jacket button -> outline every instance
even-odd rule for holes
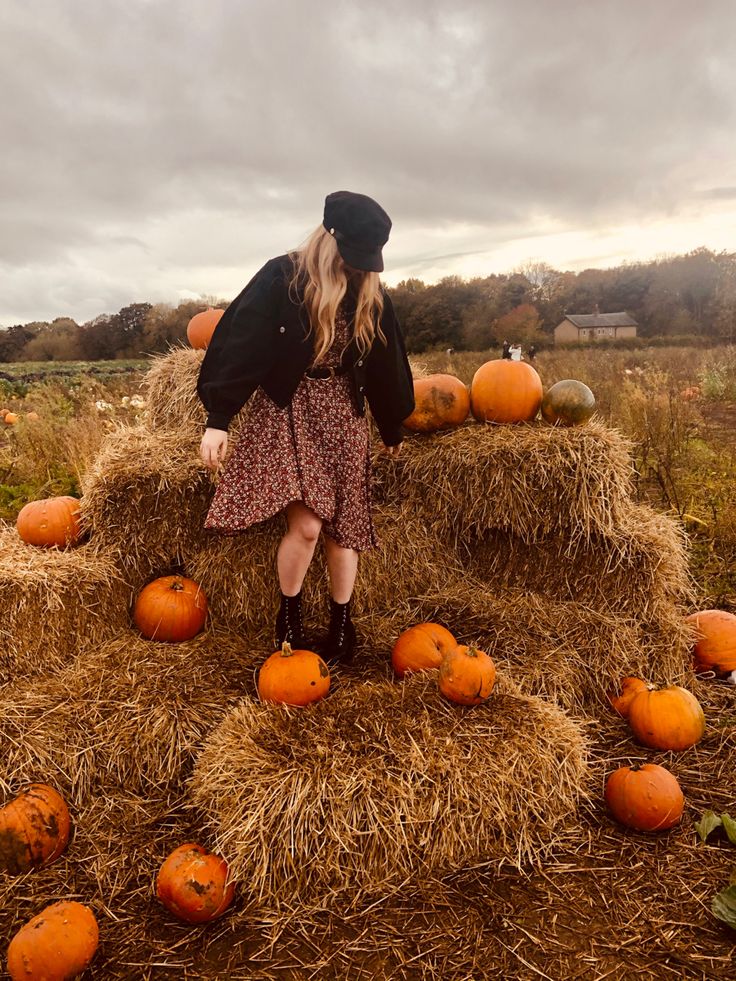
[[[279,329],[280,333],[285,333],[285,327],[283,326],[282,325]]]
[[[357,363],[357,367],[358,365],[359,367],[363,365],[363,360],[359,360]]]
[[[364,386],[360,386],[359,391],[361,392],[359,393],[364,393]]]

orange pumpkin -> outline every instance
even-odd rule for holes
[[[156,884],[157,896],[166,908],[184,922],[196,924],[211,921],[222,915],[232,902],[235,890],[235,884],[227,882],[228,866],[222,858],[209,852],[197,843],[188,843],[178,847],[166,858],[159,871]]]
[[[26,418],[27,421],[36,421],[40,419],[40,415],[35,411],[31,411],[27,413]]]
[[[686,622],[694,628],[697,639],[693,651],[696,671],[713,671],[717,674],[729,674],[736,670],[736,615],[720,610],[711,610],[695,612],[686,618]]]
[[[451,701],[465,705],[475,705],[487,700],[495,684],[496,672],[494,663],[488,654],[479,650],[475,647],[459,645],[443,657],[440,665],[438,682],[440,690]]]
[[[0,869],[14,875],[19,874],[40,866],[50,864],[62,854],[69,840],[71,821],[67,806],[61,795],[53,787],[38,783],[24,788],[15,798],[0,809]]]
[[[630,704],[636,694],[641,691],[647,690],[647,684],[642,680],[636,677],[628,676],[623,679],[622,685],[621,695],[609,694],[608,697],[609,701],[616,712],[624,718],[628,718],[628,713]]]
[[[644,831],[666,830],[679,822],[684,808],[684,797],[677,778],[660,764],[645,764],[619,768],[608,777],[605,788],[605,800],[615,819],[628,827]]]
[[[526,362],[499,359],[489,361],[479,367],[472,380],[470,396],[472,413],[477,420],[499,423],[514,423],[533,420],[539,410],[543,394],[542,382],[536,370]]]
[[[404,426],[411,431],[422,432],[432,432],[460,425],[467,418],[470,406],[470,398],[467,387],[454,375],[440,373],[414,379],[414,388],[415,408],[411,415],[404,420]]]
[[[541,404],[541,414],[544,420],[552,425],[571,426],[580,425],[588,421],[595,411],[595,398],[590,388],[583,383],[573,379],[564,379],[552,385],[544,395]]]
[[[645,746],[663,750],[683,750],[696,744],[703,736],[705,729],[705,717],[699,702],[690,692],[678,686],[671,686],[660,690],[647,690],[636,692],[629,705],[628,721],[636,739]]]
[[[27,503],[21,510],[16,520],[16,527],[21,540],[34,546],[63,548],[77,544],[81,540],[80,501],[72,496],[60,496]]]
[[[190,319],[187,328],[187,338],[192,347],[196,349],[207,349],[215,329],[224,312],[220,309],[209,308],[197,314]]]
[[[314,652],[306,650],[293,650],[286,641],[280,650],[273,653],[261,666],[258,677],[258,692],[262,701],[279,703],[295,706],[304,706],[317,701],[326,695],[330,687],[330,675],[329,668],[319,655]]]
[[[438,624],[430,622],[413,626],[402,633],[395,643],[392,652],[392,664],[397,675],[402,678],[408,673],[430,669],[439,668],[442,658],[457,646],[457,642],[450,631]]]
[[[11,411],[7,411],[4,417],[5,424],[9,425],[13,425],[17,423],[20,417],[19,414],[15,413]]]
[[[7,955],[7,969],[13,981],[66,981],[80,975],[92,961],[99,943],[99,931],[95,916],[88,907],[74,901],[59,901],[47,907],[21,927],[10,942]]]
[[[145,638],[168,642],[178,642],[192,638],[202,629],[207,615],[207,599],[200,586],[192,580],[178,575],[172,575],[159,578],[145,586],[136,599],[133,616],[134,622]]]

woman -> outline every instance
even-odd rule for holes
[[[208,413],[200,454],[207,467],[216,468],[226,455],[228,423],[253,395],[253,400],[237,444],[226,465],[205,520],[205,528],[232,535],[283,510],[288,528],[278,547],[276,564],[282,602],[276,620],[276,645],[305,646],[300,592],[319,537],[323,534],[330,585],[330,628],[321,652],[329,662],[351,661],[357,641],[349,610],[361,551],[377,546],[370,510],[370,439],[364,404],[368,403],[387,452],[396,457],[402,441],[401,423],[414,409],[413,383],[400,328],[378,275],[383,269],[382,249],[392,226],[387,213],[369,196],[341,190],[326,197],[323,222],[300,249],[268,261],[222,315],[202,363],[196,390]]]

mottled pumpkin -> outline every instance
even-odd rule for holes
[[[67,981],[80,975],[92,961],[99,943],[99,932],[96,919],[91,909],[81,903],[72,901],[60,901],[47,907],[21,927],[10,942],[7,955],[7,969],[13,981]]]
[[[51,863],[61,855],[68,843],[71,826],[70,814],[63,798],[55,789],[45,784],[35,783],[26,787],[12,800],[0,809],[0,869],[14,875]]]
[[[191,317],[187,327],[187,338],[192,347],[196,349],[207,349],[215,329],[224,312],[220,309],[209,308]]]
[[[16,528],[21,539],[28,544],[40,547],[54,547],[63,548],[77,544],[81,540],[80,501],[72,496],[59,496],[31,502],[25,505],[18,514],[16,521]]]
[[[156,883],[157,896],[166,908],[184,922],[196,924],[214,920],[223,914],[234,898],[235,885],[227,882],[228,866],[222,858],[209,852],[198,843],[188,843],[178,847],[166,858],[159,871]]]
[[[691,614],[685,621],[693,628],[696,639],[693,650],[695,669],[700,672],[712,671],[719,675],[727,675],[736,670],[736,615],[720,610],[709,609]]]
[[[207,615],[207,602],[205,594],[198,584],[192,580],[178,575],[160,577],[145,586],[136,599],[133,614],[133,621],[145,638],[166,642],[178,642],[192,638],[202,629]]]
[[[690,692],[678,686],[671,686],[658,690],[647,690],[636,692],[629,705],[628,721],[636,739],[643,745],[662,750],[683,750],[696,744],[703,736],[705,729],[705,717],[699,702]]]
[[[488,654],[473,646],[459,645],[445,655],[440,665],[438,680],[439,688],[443,695],[455,703],[466,705],[476,705],[486,700],[491,693],[495,683],[496,671],[494,663]]]
[[[536,370],[526,362],[518,362],[506,359],[497,359],[486,362],[478,368],[472,380],[470,396],[472,413],[478,421],[500,423],[515,423],[533,420],[537,415],[543,396],[542,382]]]
[[[258,677],[258,692],[262,701],[298,706],[304,706],[317,701],[326,695],[330,687],[330,673],[327,665],[317,653],[306,650],[293,650],[287,641],[280,650],[273,653],[261,666]]]
[[[642,765],[626,766],[618,769],[607,778],[605,789],[605,801],[616,820],[628,827],[644,831],[666,830],[678,823],[683,812],[684,798],[680,785],[674,775],[660,765],[647,763]]]
[[[411,431],[427,433],[454,427],[464,422],[468,415],[470,406],[470,396],[467,388],[456,376],[440,373],[414,379],[414,388],[415,408],[411,415],[404,420],[404,426]]]
[[[541,404],[541,414],[544,420],[550,424],[568,427],[582,424],[588,421],[595,411],[595,398],[590,388],[583,383],[572,379],[564,379],[552,385],[544,395]]]
[[[630,703],[638,692],[647,690],[647,684],[642,680],[636,677],[628,676],[623,679],[620,694],[609,694],[608,697],[610,703],[616,712],[624,718],[628,718]]]
[[[457,646],[457,642],[450,631],[438,624],[430,622],[413,626],[402,633],[396,641],[392,650],[392,665],[397,675],[402,678],[408,673],[439,668],[443,657]]]

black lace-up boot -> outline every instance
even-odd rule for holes
[[[338,603],[330,597],[330,624],[322,655],[328,664],[348,664],[352,662],[356,646],[357,637],[355,629],[350,617],[350,601],[343,604]]]
[[[281,593],[281,604],[276,618],[275,635],[276,650],[280,648],[284,642],[288,642],[293,649],[305,649],[306,645],[302,620],[301,591],[294,596],[287,596]]]

